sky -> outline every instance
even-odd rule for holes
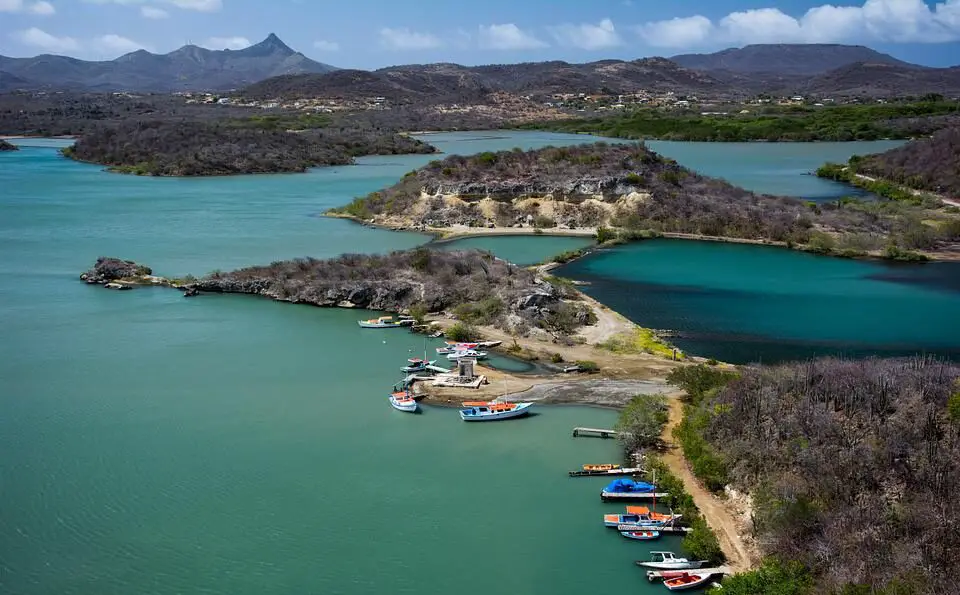
[[[288,45],[314,59],[340,67],[370,69],[399,64],[439,62],[454,62],[467,65],[555,60],[583,62],[609,58],[628,59],[693,52],[708,52],[755,43],[841,43],[866,45],[908,61],[934,66],[960,65],[960,0],[834,0],[837,4],[802,0],[379,0],[0,0],[0,54],[17,57],[54,53],[94,60],[111,59],[139,48],[162,54],[189,43],[213,49],[239,49],[275,33]]]

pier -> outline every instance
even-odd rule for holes
[[[662,534],[673,534],[684,535],[692,531],[692,528],[672,525],[664,526],[633,524],[626,523],[628,524],[620,524],[615,528],[619,531],[656,531]]]
[[[620,433],[614,430],[582,427],[575,427],[573,430],[573,437],[597,437],[606,439],[609,438],[615,438],[619,437]]]
[[[707,574],[716,575],[723,575],[732,574],[732,569],[726,565],[721,567],[696,569],[674,570],[648,570],[646,574],[648,581],[661,580],[668,578],[679,576],[680,574],[687,573]]]
[[[636,475],[644,474],[644,469],[639,467],[632,467],[630,468],[618,468],[606,470],[580,470],[568,472],[570,477],[596,477],[601,476],[610,477]]]

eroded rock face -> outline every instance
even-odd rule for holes
[[[129,260],[123,260],[111,257],[99,257],[92,269],[80,275],[80,279],[89,284],[96,284],[105,285],[110,282],[122,279],[134,279],[153,274],[152,270],[148,267]]]

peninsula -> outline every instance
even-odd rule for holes
[[[878,204],[862,202],[815,204],[792,198],[757,194],[689,170],[639,144],[597,143],[572,147],[482,153],[471,157],[452,156],[409,173],[396,184],[333,210],[328,214],[393,229],[412,228],[437,234],[543,232],[596,234],[601,241],[615,238],[630,239],[660,235],[684,238],[708,238],[777,244],[826,254],[916,259],[949,257],[957,237],[951,224],[958,217],[916,204],[891,213]]]
[[[314,128],[298,131],[275,129],[269,121],[266,128],[259,120],[187,121],[160,120],[156,121],[129,121],[113,126],[99,126],[80,137],[76,144],[62,150],[64,155],[75,160],[106,165],[110,171],[155,176],[204,176],[261,173],[302,172],[314,166],[350,164],[355,156],[378,154],[434,153],[436,148],[408,136],[381,131]]]

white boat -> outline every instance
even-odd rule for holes
[[[713,574],[707,573],[684,573],[679,576],[666,579],[663,584],[669,591],[677,591],[697,588],[707,583]]]
[[[446,355],[458,352],[459,351],[474,350],[478,347],[478,343],[450,343],[448,342],[446,346],[436,348],[437,355]]]
[[[465,408],[460,410],[460,416],[463,421],[494,421],[520,417],[528,414],[533,403],[488,403]]]
[[[392,316],[382,316],[378,318],[358,321],[358,325],[362,328],[372,328],[376,329],[397,328],[412,326],[415,322],[412,318],[402,317],[395,321]]]
[[[401,371],[409,373],[423,371],[427,369],[427,367],[435,364],[437,360],[427,360],[419,358],[410,358],[408,361],[408,365],[401,368]]]
[[[697,569],[702,567],[705,561],[692,561],[685,558],[677,557],[673,552],[665,551],[651,551],[651,560],[647,561],[636,561],[637,566],[661,570],[674,570]]]
[[[479,360],[487,357],[487,352],[478,351],[473,349],[468,349],[470,350],[456,351],[447,355],[447,359],[453,361],[469,357],[475,358]]]
[[[390,404],[397,410],[405,412],[414,413],[418,411],[419,405],[416,400],[405,391],[392,393],[389,398]]]

